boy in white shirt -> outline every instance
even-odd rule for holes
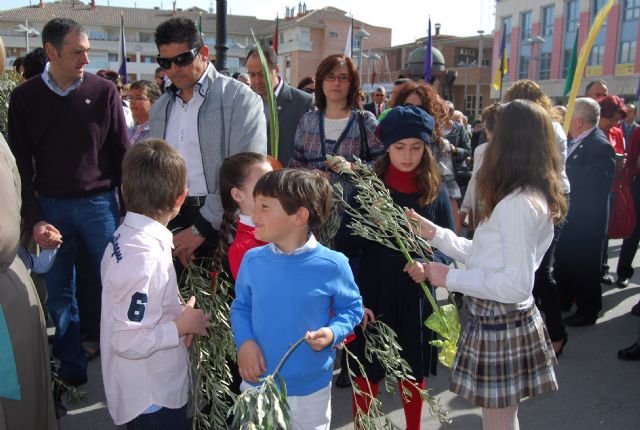
[[[186,405],[189,389],[189,367],[187,350],[194,334],[206,336],[210,316],[194,308],[196,298],[192,297],[186,305],[181,303],[172,259],[173,237],[166,225],[178,212],[187,195],[187,171],[185,163],[176,150],[162,140],[152,139],[139,143],[130,149],[123,160],[123,176],[122,193],[128,210],[124,221],[114,233],[102,259],[101,272],[103,287],[101,325],[102,372],[109,411],[116,425],[126,424],[128,429],[187,429]]]

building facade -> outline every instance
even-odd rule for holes
[[[197,8],[167,10],[100,6],[75,0],[60,0],[53,2],[42,2],[38,5],[0,11],[0,34],[3,38],[10,65],[14,58],[25,55],[27,43],[30,49],[41,46],[41,37],[17,32],[15,27],[21,23],[41,32],[44,24],[54,17],[65,17],[73,19],[85,27],[91,44],[90,63],[86,68],[90,73],[105,69],[117,70],[121,14],[124,20],[127,54],[127,71],[129,80],[152,78],[157,65],[156,61],[157,49],[154,42],[154,31],[159,24],[174,16],[185,16],[201,24],[205,44],[210,47],[210,60],[215,59],[216,14]],[[314,74],[315,69],[322,59],[331,54],[344,52],[350,20],[344,11],[331,7],[308,11],[301,3],[297,8],[286,9],[285,18],[279,20],[279,59],[281,74],[295,86],[302,77]],[[265,20],[249,16],[227,15],[227,45],[227,68],[230,74],[245,71],[244,65],[246,54],[254,43],[251,30],[261,43],[272,43],[275,30],[275,20]],[[356,28],[364,27],[369,34],[364,44],[372,49],[391,45],[391,29],[372,26],[355,20]],[[354,54],[358,53],[358,41],[354,41]]]
[[[503,82],[503,87],[508,89],[509,83],[521,79],[531,79],[537,81],[545,92],[557,103],[566,102],[563,92],[569,59],[577,35],[579,48],[585,43],[591,26],[598,12],[607,0],[530,0],[526,2],[518,0],[496,0],[496,25],[493,41],[493,65],[492,76],[494,76],[499,63],[499,49],[504,31],[509,71]],[[638,87],[638,75],[640,71],[640,53],[637,41],[640,34],[640,0],[616,0],[604,24],[597,35],[587,63],[579,94],[583,94],[587,83],[596,79],[603,79],[607,82],[610,94],[616,94],[628,100],[635,100]],[[497,98],[500,94],[492,87],[491,96]]]

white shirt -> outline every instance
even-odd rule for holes
[[[302,245],[293,251],[288,253],[281,250],[272,242],[268,245],[272,251],[276,254],[285,255],[298,255],[303,253],[308,252],[316,248],[318,245],[317,239],[315,237],[311,232],[307,241]]]
[[[567,157],[568,157],[576,150],[579,145],[593,130],[597,128],[597,126],[594,126],[585,131],[578,136],[573,139],[570,146],[569,147],[567,153]]]
[[[562,170],[560,178],[565,193],[570,193],[570,183],[568,177],[566,173],[565,167],[567,155],[567,137],[561,124],[556,121],[552,122],[555,138],[555,142],[559,152],[560,158],[562,165]]]
[[[193,89],[193,96],[187,104],[179,97],[175,95],[175,102],[168,116],[165,139],[168,143],[175,147],[185,160],[187,167],[189,196],[204,196],[208,194],[198,133],[198,113],[203,103],[207,88],[205,88],[208,82],[205,78],[209,72],[209,68],[213,66],[209,63],[206,69]]]
[[[350,118],[350,116],[342,119],[332,119],[324,118],[324,134],[326,140],[330,140],[337,141],[342,133],[346,127]]]
[[[548,211],[546,200],[538,193],[524,191],[511,193],[497,204],[490,217],[479,225],[475,232],[473,241],[457,236],[451,231],[437,226],[435,236],[431,243],[447,255],[465,264],[465,269],[451,269],[446,278],[446,287],[451,290],[482,299],[487,299],[503,303],[518,304],[520,308],[525,308],[533,303],[532,290],[536,271],[553,238],[554,230]]]
[[[179,336],[174,320],[183,312],[172,259],[173,238],[171,232],[161,224],[143,215],[128,212],[123,223],[115,232],[105,251],[101,264],[102,292],[101,335],[101,359],[104,387],[109,411],[116,425],[122,425],[132,420],[153,405],[175,409],[187,404],[189,389],[189,366],[188,353],[183,341]]]

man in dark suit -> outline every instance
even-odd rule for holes
[[[278,160],[286,167],[293,153],[295,133],[299,122],[304,113],[314,108],[314,99],[311,95],[290,86],[279,75],[279,67],[275,51],[270,47],[263,46],[262,50],[267,62],[278,108],[279,129]],[[267,126],[270,127],[269,118],[266,83],[263,73],[257,49],[253,48],[249,52],[246,58],[245,66],[250,77],[250,87],[263,99]],[[269,140],[268,145],[269,153],[271,153],[271,143]]]
[[[387,108],[385,101],[386,92],[384,87],[379,86],[372,92],[372,97],[373,101],[364,105],[364,109],[374,114],[378,118],[383,111]]]
[[[554,271],[565,310],[570,308],[574,297],[577,307],[576,313],[564,319],[565,324],[571,326],[594,325],[602,306],[602,295],[600,281],[603,246],[606,236],[609,211],[609,195],[615,168],[615,156],[613,148],[604,133],[597,127],[600,113],[599,104],[590,98],[577,98],[569,133],[574,137],[568,149],[566,172],[570,182],[571,190],[570,208],[562,234],[557,244]]]

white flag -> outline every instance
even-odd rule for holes
[[[352,37],[353,21],[351,21],[348,31],[346,41],[344,52],[345,57],[352,57]]]

